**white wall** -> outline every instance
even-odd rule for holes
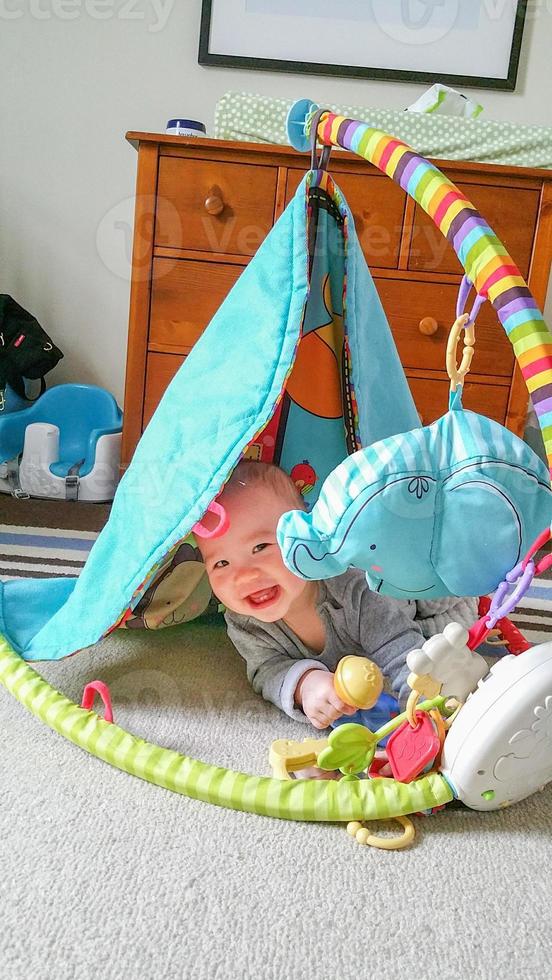
[[[128,275],[121,257],[121,239],[131,219],[137,156],[123,137],[128,129],[162,132],[167,118],[181,114],[205,120],[212,132],[214,106],[225,90],[247,90],[289,99],[308,96],[315,100],[404,108],[428,86],[199,67],[197,58],[201,0],[0,0],[0,84],[2,121],[0,155],[0,291],[9,293],[35,314],[65,352],[65,358],[51,376],[52,381],[78,380],[105,385],[121,400],[123,394],[129,290]],[[552,125],[550,55],[552,44],[552,0],[530,0],[517,91],[512,93],[470,90],[485,105],[487,117],[524,123]]]

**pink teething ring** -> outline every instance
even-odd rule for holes
[[[215,538],[223,535],[228,530],[230,523],[225,508],[220,504],[213,500],[208,506],[207,511],[216,515],[219,519],[218,523],[212,530],[208,530],[202,523],[202,519],[192,526],[192,532],[198,537],[205,539]]]

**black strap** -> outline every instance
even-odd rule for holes
[[[69,501],[78,501],[80,479],[79,475],[79,471],[85,460],[84,458],[74,463],[68,470],[65,480],[65,498]]]
[[[331,145],[324,145],[319,160],[317,154],[317,133],[318,125],[323,114],[331,111],[327,109],[319,109],[315,114],[311,122],[310,133],[311,157],[311,170],[327,170],[332,147]]]
[[[26,397],[28,401],[33,402],[37,400],[43,395],[46,390],[46,383],[45,378],[43,375],[40,379],[40,390],[38,394],[34,398],[30,399],[27,394]]]
[[[20,458],[19,456],[7,463],[8,470],[7,477],[11,495],[18,499],[29,499],[30,495],[22,489],[19,477],[19,470]]]

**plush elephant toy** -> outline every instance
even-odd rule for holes
[[[431,599],[449,596],[482,595],[494,590],[552,519],[552,494],[547,467],[522,440],[495,422],[459,407],[429,426],[387,438],[351,455],[330,474],[311,513],[292,511],[283,515],[278,526],[278,540],[286,566],[302,579],[321,579],[337,576],[351,566],[362,568],[372,589],[397,598]]]

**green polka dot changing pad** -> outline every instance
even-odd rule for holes
[[[351,118],[364,120],[372,126],[392,134],[415,148],[422,155],[440,159],[471,161],[546,169],[552,169],[552,128],[521,125],[507,122],[470,119],[387,109],[329,104],[324,103],[324,108]],[[293,101],[246,93],[228,92],[220,99],[215,109],[215,138],[219,139],[287,144],[285,120]]]

